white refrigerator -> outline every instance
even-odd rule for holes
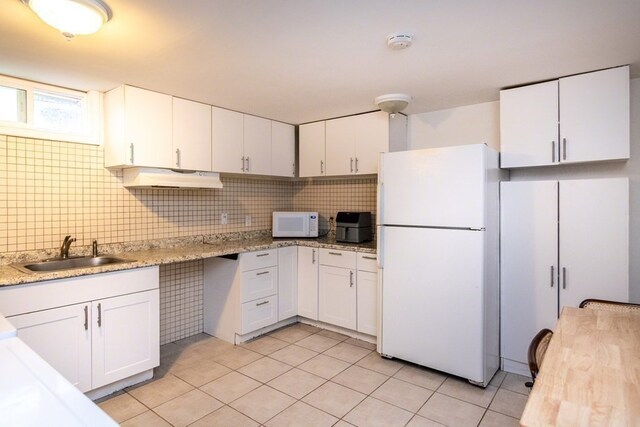
[[[377,220],[381,313],[378,350],[383,356],[397,358],[462,377],[477,385],[486,386],[499,367],[499,183],[501,175],[498,165],[498,153],[483,144],[388,153],[381,154],[378,182],[378,211]]]

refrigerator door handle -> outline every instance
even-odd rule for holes
[[[384,247],[384,228],[385,227],[382,226],[378,227],[377,240],[378,247],[377,254],[377,263],[378,269],[383,269]]]

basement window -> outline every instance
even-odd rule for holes
[[[12,135],[31,138],[54,140],[93,144],[99,144],[100,113],[100,94],[94,91],[84,92],[2,76],[0,76],[0,134]]]
[[[0,121],[19,123],[26,123],[26,92],[25,90],[4,86],[0,86]]]

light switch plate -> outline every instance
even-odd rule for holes
[[[220,223],[223,224],[223,225],[228,223],[228,214],[226,213],[221,213],[220,218]]]
[[[245,226],[251,226],[252,220],[251,215],[245,215]]]

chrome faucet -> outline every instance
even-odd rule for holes
[[[68,235],[64,238],[60,251],[60,258],[61,258],[65,259],[69,257],[69,249],[72,243],[76,241],[76,239],[71,237],[72,236]]]

